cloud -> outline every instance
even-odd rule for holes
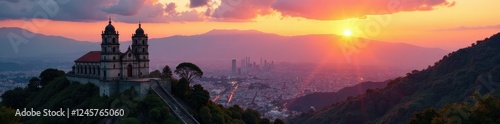
[[[395,13],[403,11],[425,11],[432,10],[438,6],[447,6],[449,7],[454,6],[455,2],[449,2],[446,0],[317,0],[313,1],[307,0],[278,0],[272,4],[272,8],[280,13],[285,16],[302,17],[310,19],[323,20],[336,20],[350,18],[356,18],[363,17],[367,15],[373,15],[388,14]]]
[[[183,12],[179,12],[175,10],[176,6],[174,3],[162,4],[155,0],[58,0],[60,1],[52,0],[14,0],[2,1],[0,0],[0,7],[3,9],[0,12],[0,20],[13,19],[26,19],[41,18],[53,20],[66,21],[88,22],[91,21],[105,21],[109,16],[114,19],[112,20],[130,23],[136,23],[140,21],[145,22],[166,22],[175,20],[176,21],[201,21],[205,19],[203,12],[200,12],[191,10]]]
[[[310,19],[323,20],[331,20],[361,17],[368,15],[385,14],[395,13],[403,11],[425,11],[432,10],[440,6],[454,6],[455,2],[448,2],[448,0],[353,0],[349,1],[333,0],[228,0],[190,0],[189,6],[189,10],[178,11],[176,3],[159,3],[158,0],[0,0],[0,8],[3,8],[0,12],[0,20],[13,19],[21,19],[44,18],[52,20],[67,21],[104,21],[110,16],[121,22],[137,23],[138,21],[147,22],[191,21],[250,21],[259,16],[269,15],[273,13],[280,13],[284,16],[302,17]],[[206,11],[200,11],[197,7],[205,7]]]
[[[190,0],[190,5],[189,3],[190,8],[192,8],[204,6],[208,5],[209,0]]]
[[[267,15],[273,12],[272,11],[271,4],[276,0],[221,0],[221,5],[214,9],[212,13],[210,13],[206,14],[212,17],[219,18],[220,18],[224,20],[250,20],[260,15]],[[211,10],[210,8],[209,11]]]
[[[453,31],[468,30],[475,30],[490,29],[500,29],[500,24],[496,25],[492,25],[480,26],[472,27],[462,26],[454,28],[445,29],[441,29],[435,30],[433,31]]]
[[[112,14],[116,14],[120,15],[129,16],[137,14],[137,13],[143,6],[145,2],[144,0],[119,0],[117,4],[114,5],[109,7],[109,8],[104,9],[104,11]]]

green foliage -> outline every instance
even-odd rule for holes
[[[414,116],[411,120],[410,118],[409,124],[427,124],[431,123],[433,118],[436,116],[437,116],[437,112],[432,108],[429,108],[421,112],[417,113],[416,112]]]
[[[2,105],[12,108],[17,109],[23,108],[26,103],[26,98],[28,94],[29,93],[25,92],[23,88],[18,87],[12,90],[9,90],[5,92],[1,95],[2,99],[1,104]]]
[[[53,80],[58,77],[62,77],[65,76],[65,72],[63,71],[51,68],[44,70],[39,76],[40,80],[40,84],[43,86],[47,85],[47,83]]]
[[[212,114],[210,113],[210,109],[208,107],[204,106],[205,107],[201,107],[200,110],[199,115],[200,113],[200,123],[205,124],[211,124],[212,122]]]
[[[457,123],[500,123],[500,113],[498,113],[500,110],[500,99],[492,97],[490,94],[483,96],[478,95],[478,93],[473,96],[473,97],[476,102],[473,105],[468,102],[454,103],[448,104],[441,108],[437,113],[432,109],[428,109],[424,111],[416,113],[414,117],[411,119],[410,123],[428,124]]]
[[[445,106],[445,108],[435,112],[439,114],[446,109],[447,112],[456,114],[463,113],[469,113],[466,106],[473,106],[464,104],[448,104],[469,98],[473,91],[479,89],[481,93],[492,93],[493,96],[500,96],[499,90],[500,86],[493,84],[499,81],[500,73],[499,69],[500,55],[500,33],[477,43],[473,46],[460,49],[445,56],[433,65],[423,70],[415,70],[409,73],[404,77],[398,78],[391,80],[385,88],[379,90],[375,90],[337,103],[323,110],[297,117],[289,121],[292,123],[308,123],[319,124],[332,122],[341,123],[405,123],[409,122],[415,112],[422,111],[428,108],[440,108]],[[422,121],[412,121],[416,123],[421,122],[425,124],[434,113],[430,110],[426,112],[417,114]],[[488,114],[478,123],[499,123],[494,119],[490,121],[488,117],[498,117],[494,114],[489,115],[488,111],[480,111],[484,114]],[[444,117],[439,121],[441,116],[436,116],[432,122],[454,123],[450,120],[458,120],[455,115],[454,118]],[[484,108],[495,110],[494,105],[484,105]],[[468,120],[473,119],[475,116],[467,116]],[[467,122],[462,119],[462,123]]]
[[[181,78],[179,81],[177,86],[176,87],[177,91],[176,89],[176,95],[184,99],[185,100],[187,100],[190,96],[192,91],[191,90],[190,86],[189,86],[190,84],[188,80],[184,78]]]
[[[39,90],[40,89],[42,85],[41,84],[41,80],[39,78],[35,77],[34,77],[30,79],[28,84],[27,87],[30,92],[34,92]]]
[[[242,117],[243,121],[247,124],[259,124],[260,120],[260,115],[258,111],[248,108],[243,112]]]
[[[179,77],[186,79],[187,79],[188,82],[190,82],[195,78],[201,78],[203,74],[203,71],[196,65],[192,63],[186,62],[179,64],[176,68],[174,72],[179,75]]]
[[[0,123],[3,124],[21,124],[21,117],[19,116],[15,116],[16,111],[13,109],[8,108],[4,106],[0,106]]]
[[[204,89],[201,85],[198,84],[193,86],[193,91],[189,99],[189,102],[197,109],[203,106],[207,105],[210,99],[210,97],[209,92]]]
[[[140,124],[140,122],[137,118],[129,117],[130,118],[125,118],[120,121],[119,124]]]
[[[64,117],[23,117],[22,119],[23,123],[96,123],[101,123],[110,120],[121,120],[121,123],[148,123],[152,124],[157,123],[179,123],[176,119],[170,116],[169,108],[164,104],[158,96],[150,94],[143,100],[138,99],[136,92],[132,89],[127,90],[109,97],[103,97],[99,96],[99,88],[90,83],[82,84],[75,82],[72,83],[63,76],[61,77],[57,77],[46,83],[46,85],[37,90],[32,90],[29,88],[18,88],[11,90],[5,92],[2,96],[3,101],[0,103],[3,105],[14,108],[32,108],[38,111],[45,109],[57,110],[60,108],[85,109],[107,109],[111,108],[116,109],[124,109],[126,114],[124,117],[104,117],[100,116],[68,118]],[[1,122],[4,116],[14,120],[17,119],[1,115],[5,113],[3,108],[0,108],[0,120]],[[43,77],[47,80],[47,77],[55,77],[48,75],[52,72],[47,70]],[[32,81],[37,81],[34,77]]]

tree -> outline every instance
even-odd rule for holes
[[[8,108],[4,106],[0,106],[0,123],[3,124],[21,124],[21,116],[15,116],[15,110]]]
[[[196,109],[202,106],[203,106],[207,105],[210,99],[210,97],[209,92],[204,89],[200,84],[197,84],[193,86],[193,91],[189,100],[190,102]]]
[[[278,118],[274,120],[273,124],[285,124],[284,121]]]
[[[271,124],[270,120],[267,118],[263,118],[260,122],[259,124]]]
[[[184,78],[181,78],[179,81],[178,85],[177,86],[177,95],[185,100],[188,100],[189,97],[191,92],[191,89],[190,89],[188,80]]]
[[[158,70],[156,70],[150,73],[151,78],[152,77],[157,78],[162,78],[162,73]]]
[[[26,91],[22,88],[18,87],[12,90],[9,90],[5,92],[1,95],[2,101],[0,102],[1,104],[15,109],[19,109],[23,108],[26,103],[26,98],[28,95]]]
[[[175,73],[179,75],[182,79],[183,78],[187,79],[188,82],[190,82],[195,78],[201,78],[203,74],[202,70],[196,65],[188,62],[186,62],[179,64],[176,68]]]
[[[212,122],[212,116],[210,112],[210,109],[208,107],[204,106],[205,107],[201,107],[200,110],[199,114],[200,118],[202,124],[211,124]]]
[[[162,76],[163,77],[168,79],[172,79],[172,71],[168,65],[165,65],[163,69],[162,70],[162,74],[161,72]]]
[[[28,87],[27,85],[29,91],[32,92],[39,90],[41,87],[40,79],[36,77],[32,77],[29,81]]]
[[[243,112],[242,116],[244,117],[242,117],[243,121],[247,124],[258,124],[260,121],[260,115],[258,111],[248,108]]]
[[[58,77],[62,77],[65,76],[65,72],[63,71],[51,68],[44,70],[39,76],[40,80],[40,84],[43,86],[45,86],[51,81]]]
[[[140,124],[140,122],[137,118],[129,117],[130,118],[125,118],[120,121],[119,123],[122,124]]]

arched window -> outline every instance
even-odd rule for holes
[[[116,51],[115,47],[112,47],[112,51],[115,52]]]
[[[144,39],[142,42],[142,45],[146,45]]]
[[[116,68],[114,64],[113,67],[114,68]]]
[[[143,54],[145,51],[145,49],[143,47],[142,50]]]
[[[114,44],[115,42],[116,44],[116,38],[112,38]]]
[[[117,59],[115,58],[117,57],[113,56],[113,60]]]

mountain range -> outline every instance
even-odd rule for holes
[[[225,62],[230,63],[230,59],[237,59],[247,57],[264,58],[278,62],[296,62],[345,64],[387,66],[400,66],[416,68],[424,68],[431,64],[442,56],[449,52],[436,48],[426,48],[403,43],[396,43],[377,41],[359,38],[347,38],[340,36],[329,34],[318,34],[295,36],[284,36],[273,34],[265,33],[253,30],[213,30],[203,34],[187,36],[181,36],[179,35],[161,38],[155,38],[149,39],[151,62],[168,61],[190,61],[199,62],[216,60],[218,62]],[[89,51],[94,50],[99,50],[100,42],[96,42],[80,41],[59,36],[49,36],[41,34],[36,34],[32,37],[24,37],[24,34],[34,34],[26,30],[18,28],[0,28],[0,60],[4,61],[11,60],[8,58],[30,58],[69,61],[74,60]],[[121,51],[124,52],[132,42],[122,40],[127,38],[121,38]],[[98,32],[95,37],[100,37]]]

